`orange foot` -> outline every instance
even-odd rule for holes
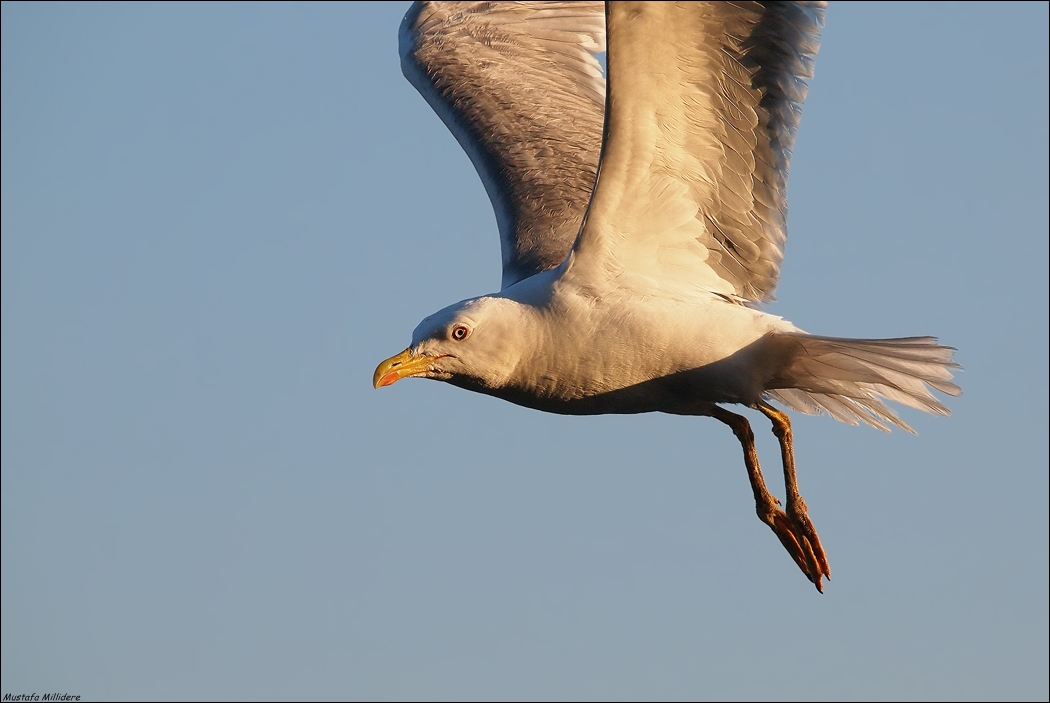
[[[823,592],[822,577],[830,578],[830,570],[827,558],[816,531],[809,518],[804,502],[798,500],[798,504],[788,506],[792,516],[775,506],[770,506],[769,510],[759,516],[775,533],[785,548],[805,575],[816,587],[818,591]]]

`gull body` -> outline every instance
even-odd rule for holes
[[[421,321],[408,348],[377,366],[372,382],[378,388],[412,376],[435,379],[538,410],[560,414],[665,413],[714,417],[730,427],[740,442],[758,513],[818,591],[831,569],[797,485],[790,421],[771,401],[805,413],[827,412],[844,423],[911,429],[882,401],[892,400],[929,412],[949,414],[930,389],[954,395],[952,350],[932,338],[846,339],[812,335],[758,308],[776,289],[786,236],[786,184],[788,165],[823,20],[824,3],[416,2],[401,23],[400,42],[403,71],[463,145],[482,178],[495,210],[503,254],[503,286],[499,292],[455,303]],[[786,494],[784,505],[767,490],[748,421],[722,405],[741,404],[766,414],[780,443]],[[607,49],[607,84],[594,56]]]
[[[422,375],[539,410],[563,414],[617,414],[659,411],[690,415],[712,403],[757,403],[789,355],[790,339],[776,334],[798,332],[794,326],[778,317],[707,294],[692,301],[639,295],[635,290],[611,286],[601,294],[586,290],[559,269],[525,279],[500,293],[462,301],[428,317],[414,330],[410,356],[427,361]],[[458,324],[470,330],[468,338],[456,341],[450,333]]]

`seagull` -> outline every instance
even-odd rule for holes
[[[955,396],[953,351],[933,338],[851,339],[812,335],[759,307],[773,299],[786,239],[788,165],[824,20],[825,2],[415,2],[399,27],[401,69],[455,136],[477,169],[493,206],[501,239],[502,290],[456,303],[428,316],[415,328],[409,348],[379,364],[372,379],[376,389],[409,377],[430,378],[541,411],[571,415],[655,413],[711,417],[729,426],[740,443],[758,514],[819,592],[831,574],[826,555],[798,487],[790,419],[781,407],[889,431],[892,425],[912,432],[884,400],[947,416],[949,412],[931,390]],[[786,493],[784,504],[770,492],[762,474],[750,423],[726,405],[741,405],[763,413],[779,443]],[[605,73],[597,56],[606,51]]]

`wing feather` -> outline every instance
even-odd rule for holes
[[[572,263],[585,275],[634,275],[633,286],[648,280],[653,286],[684,290],[704,289],[753,303],[773,298],[786,239],[786,181],[791,153],[823,20],[824,2],[734,2],[654,3],[610,2],[607,17],[609,79],[604,140],[598,179]]]
[[[501,237],[504,288],[522,279],[561,264],[575,241],[594,182],[600,148],[606,83],[595,55],[605,50],[605,16],[602,2],[416,2],[406,15],[399,31],[403,72],[450,129],[474,163],[493,204]]]

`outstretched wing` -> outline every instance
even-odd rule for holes
[[[595,54],[605,51],[605,16],[602,2],[415,2],[403,20],[399,37],[403,72],[450,129],[475,165],[493,204],[501,237],[503,265],[502,287],[563,263],[577,235],[594,183],[601,141],[606,86]]]
[[[790,154],[807,88],[804,78],[811,77],[825,2],[610,2],[608,13],[608,100],[600,174],[575,251],[573,266],[612,276],[630,275],[634,285],[676,289],[705,289],[747,301],[771,300],[777,283],[786,235],[786,184]]]

